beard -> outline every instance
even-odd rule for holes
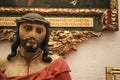
[[[20,42],[25,51],[29,53],[30,52],[31,53],[35,53],[39,48],[39,43],[36,39],[32,38],[30,38],[24,39],[20,38]]]

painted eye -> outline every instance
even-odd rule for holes
[[[24,29],[25,27],[25,31],[31,31],[32,29],[32,27],[30,26],[25,26]]]
[[[37,33],[41,33],[43,31],[39,28],[37,28],[36,31]]]

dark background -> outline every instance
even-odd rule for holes
[[[28,0],[0,0],[0,6],[4,7],[41,7],[56,8],[110,8],[110,0],[37,0],[33,0],[33,3],[29,6],[28,5]],[[77,3],[74,5],[70,3],[73,2],[72,1]]]

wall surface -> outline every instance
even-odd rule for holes
[[[120,39],[120,31],[116,31],[118,32],[106,32],[102,33],[103,35],[101,37],[97,38],[92,38],[89,40],[83,43],[78,45],[77,51],[74,51],[68,54],[65,60],[66,60],[69,65],[71,69],[71,75],[73,79],[74,80],[105,80],[105,67],[119,67],[120,69],[120,41],[119,43]],[[11,43],[9,42],[3,41],[5,42],[0,42],[0,56],[1,56],[7,53],[10,53],[10,49]],[[120,10],[120,5],[119,7]],[[120,19],[119,22],[120,24]],[[119,3],[120,4],[120,0]]]
[[[120,68],[120,31],[116,31],[118,32],[106,32],[102,33],[103,35],[101,37],[97,38],[92,38],[86,42],[85,42],[81,44],[79,44],[79,45],[76,52],[75,51],[70,53],[70,54],[67,55],[66,60],[69,65],[70,65],[71,69],[71,75],[73,79],[74,80],[104,80],[106,79],[105,74],[105,67],[115,67]],[[120,14],[120,5],[119,6],[119,16]],[[120,15],[119,17],[119,24],[120,22]],[[119,1],[118,4],[120,4],[120,2],[119,0],[117,1]],[[120,24],[119,27],[120,29]]]

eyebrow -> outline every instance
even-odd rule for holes
[[[34,24],[34,23],[23,23],[23,25],[31,26],[32,24]],[[42,27],[42,26],[46,26],[44,24],[36,24],[36,26],[41,26]],[[41,26],[41,25],[43,25]]]

